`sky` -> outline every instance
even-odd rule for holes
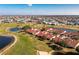
[[[0,4],[0,15],[79,15],[79,4]]]

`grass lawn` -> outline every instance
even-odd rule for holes
[[[0,32],[0,34],[12,34],[17,35],[15,36],[19,39],[18,40],[14,46],[8,50],[7,49],[6,53],[3,54],[10,55],[35,55],[37,50],[45,51],[49,51],[47,52],[51,51],[51,47],[50,49],[44,42],[38,40],[38,38],[34,36],[30,35],[26,33],[27,34],[20,33],[14,32],[16,33],[12,32],[6,31],[6,28],[11,27],[16,27],[17,25],[21,25],[22,26],[23,25],[24,27],[25,24],[20,24],[13,23],[9,24],[0,24],[0,29],[1,27]],[[26,25],[27,25],[28,24],[26,24]],[[34,24],[34,26],[35,26],[35,25]]]
[[[36,50],[46,51],[50,51],[51,50],[45,43],[40,41],[33,37],[32,37],[29,35],[28,34],[24,35],[19,34],[17,35],[19,38],[16,44],[9,50],[8,50],[6,54],[11,54],[9,55],[14,54],[14,55],[19,54],[17,55],[22,54],[20,55],[24,54],[23,55],[25,54],[28,55],[32,55],[36,54]],[[41,48],[41,49],[40,50],[40,48]]]
[[[3,54],[10,55],[35,55],[37,50],[45,51],[49,51],[48,52],[52,50],[52,49],[48,47],[45,43],[45,42],[38,40],[38,38],[32,35],[26,33],[22,33],[14,32],[7,31],[7,28],[14,27],[18,26],[18,24],[20,28],[21,27],[25,25],[29,25],[30,27],[37,28],[39,29],[44,27],[44,24],[40,24],[30,23],[25,24],[17,23],[8,23],[4,24],[0,24],[0,35],[3,34],[12,34],[17,35],[15,36],[19,39],[18,40],[14,46],[8,50],[7,49],[6,53]],[[59,26],[56,26],[52,25],[54,26],[50,25],[45,25],[48,26],[55,27],[59,28],[57,27],[62,28],[75,29],[79,30],[79,26],[72,26],[66,25],[68,26],[63,25],[61,26],[57,25]]]

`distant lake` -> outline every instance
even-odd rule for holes
[[[61,28],[56,28],[54,29],[63,30],[69,32],[78,32],[78,30],[69,29]]]
[[[8,36],[0,36],[0,49],[4,48],[5,47],[9,44],[14,41],[14,37]]]

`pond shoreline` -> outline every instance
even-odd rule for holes
[[[13,46],[14,46],[17,41],[17,37],[15,35],[11,34],[6,34],[8,35],[0,35],[2,36],[6,36],[13,37],[13,38],[12,42],[11,42],[6,46],[2,49],[0,51],[0,55],[4,55],[4,53],[8,50]]]

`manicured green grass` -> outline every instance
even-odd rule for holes
[[[19,27],[26,26],[24,25],[29,25],[30,27],[37,28],[39,29],[44,27],[45,25],[43,24],[35,24],[31,23],[23,24],[18,23],[20,24],[14,23],[8,23],[10,24],[6,23],[8,24],[0,24],[0,35],[3,34],[12,34],[17,35],[15,36],[19,39],[18,40],[14,46],[7,51],[5,51],[7,52],[3,54],[10,55],[35,55],[37,50],[44,51],[48,51],[48,52],[52,50],[52,49],[48,47],[45,43],[45,42],[38,40],[38,38],[32,35],[26,33],[22,33],[14,32],[7,31],[7,28],[14,27],[18,26],[19,24]],[[46,26],[55,27],[64,27],[62,26],[56,26],[52,25],[54,26],[47,25]],[[72,26],[69,26],[69,28],[72,27]],[[76,28],[77,27],[73,26],[74,27]],[[78,29],[79,26],[77,26]]]
[[[18,39],[16,43],[13,47],[6,51],[7,52],[3,54],[10,55],[35,55],[37,50],[45,51],[49,51],[47,52],[51,51],[51,47],[50,49],[43,41],[39,41],[38,38],[32,35],[26,33],[22,34],[24,33],[13,32],[7,31],[6,28],[11,27],[16,27],[17,25],[15,22],[14,24],[12,23],[10,24],[0,24],[0,29],[1,27],[0,32],[0,34],[12,34],[16,35],[16,36]],[[19,24],[19,26],[23,25],[24,27],[25,24]],[[31,24],[30,26],[32,26]],[[26,25],[27,25],[28,24],[26,24]],[[38,25],[39,25],[39,24],[38,23]],[[34,26],[35,26],[35,25],[34,24]]]
[[[15,55],[17,54],[20,55],[18,54],[23,55],[21,54],[26,55],[32,55],[36,54],[37,49],[38,50],[43,51],[48,51],[48,52],[52,50],[44,43],[45,42],[40,41],[36,38],[34,38],[34,37],[29,35],[29,34],[24,35],[20,34],[15,34],[18,36],[18,40],[16,44],[9,50],[8,50],[6,54]]]
[[[36,54],[36,51],[33,46],[31,42],[28,40],[29,38],[22,35],[18,35],[19,37],[19,38],[16,44],[9,50],[8,51],[6,54],[15,55],[19,55],[32,54]]]

